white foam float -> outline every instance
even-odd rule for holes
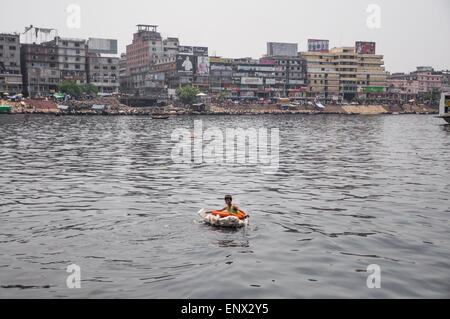
[[[248,217],[242,220],[234,216],[225,217],[215,216],[211,214],[206,214],[206,210],[205,209],[201,209],[198,213],[199,216],[203,219],[205,223],[215,226],[220,227],[228,227],[237,228],[244,227],[248,226],[249,219]]]

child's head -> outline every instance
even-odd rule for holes
[[[225,201],[229,206],[232,202],[232,196],[230,195],[226,195],[225,197]]]

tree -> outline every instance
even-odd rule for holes
[[[180,99],[183,104],[187,105],[192,104],[196,97],[201,91],[197,88],[191,87],[192,86],[187,86],[185,87],[176,89],[176,94],[179,99]]]
[[[227,98],[227,94],[224,92],[220,92],[218,95],[218,99],[221,103],[222,102]]]
[[[64,81],[58,85],[58,88],[59,92],[63,93],[68,94],[75,97],[79,97],[82,95],[83,91],[81,87],[74,81],[68,80],[66,80]]]
[[[87,94],[85,95],[95,96],[97,95],[99,91],[97,87],[91,83],[86,83],[81,86],[83,93]]]

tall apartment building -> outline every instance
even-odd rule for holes
[[[56,38],[56,45],[58,49],[59,68],[61,72],[61,80],[71,80],[75,81],[79,84],[87,83],[86,70],[86,40],[78,39]]]
[[[24,92],[26,96],[35,97],[43,97],[47,94],[56,92],[57,86],[60,82],[61,74],[58,63],[58,47],[53,43],[45,43],[43,44],[23,44],[21,48],[21,62],[24,86]]]
[[[72,80],[77,82],[77,84],[82,84],[87,82],[86,71],[86,50],[87,52],[86,40],[55,37],[55,39],[44,44],[54,45],[57,47],[58,65],[61,75],[61,81],[68,80]]]
[[[18,34],[10,34],[0,33],[0,92],[16,94],[21,93],[23,87],[21,70],[20,47],[20,38]]]
[[[119,85],[119,72],[120,74],[119,57],[110,57],[102,56],[99,54],[89,54],[87,58],[87,77],[88,83],[95,85],[98,89],[100,93],[118,93]]]
[[[120,92],[127,92],[128,90],[128,83],[129,77],[127,77],[127,62],[126,53],[122,53],[119,59],[119,84]]]
[[[307,97],[313,98],[317,96],[323,99],[335,99],[339,97],[340,89],[340,77],[334,59],[334,54],[329,52],[301,52],[299,55],[306,59],[308,81],[307,92]]]
[[[367,95],[374,95],[375,98],[377,94],[382,94],[386,92],[387,84],[387,73],[384,67],[383,55],[371,54],[357,54],[357,78],[358,92]]]
[[[163,55],[167,57],[176,55],[179,51],[179,40],[178,38],[174,38],[168,37],[167,39],[163,40]]]
[[[355,47],[340,47],[329,50],[333,55],[333,63],[339,76],[339,92],[342,97],[349,101],[356,97],[367,98],[375,97],[386,92],[387,82],[387,74],[384,67],[383,55],[379,55],[366,53],[356,53]]]
[[[159,32],[157,32],[157,26],[151,25],[138,25],[138,31],[134,34],[132,44],[126,46],[127,68],[127,75],[129,76],[133,74],[133,72],[138,71],[142,67],[147,66],[151,63],[156,61],[159,57],[163,55],[163,41]]]
[[[275,63],[275,83],[271,83],[275,93],[270,95],[273,96],[282,97],[299,98],[303,97],[307,90],[307,85],[308,81],[307,76],[307,65],[306,61],[303,57],[296,55],[298,56],[267,56],[266,60],[273,60]]]
[[[355,97],[357,93],[358,83],[357,77],[358,69],[358,62],[357,55],[354,47],[342,47],[338,48],[334,48],[329,51],[333,54],[333,62],[336,68],[337,73],[339,77],[339,92],[342,97],[347,100],[351,100]]]

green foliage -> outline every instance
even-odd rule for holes
[[[83,91],[81,87],[74,81],[68,80],[66,80],[64,81],[58,85],[58,88],[59,92],[66,94],[68,94],[75,97],[79,97],[82,95]]]
[[[227,97],[227,94],[224,92],[220,92],[218,95],[218,97],[219,101],[223,102]]]
[[[196,88],[189,86],[185,86],[187,87],[179,88],[176,91],[176,96],[180,99],[183,104],[188,105],[193,103],[196,97],[201,91],[197,88]]]
[[[91,96],[95,96],[97,95],[99,91],[97,87],[91,83],[86,83],[82,85],[81,86],[83,93],[84,93]]]

